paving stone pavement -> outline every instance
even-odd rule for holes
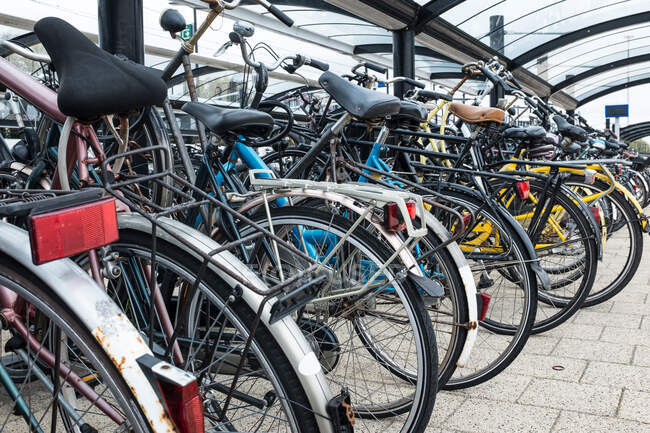
[[[430,433],[437,432],[507,433],[512,432],[549,432],[566,433],[585,432],[650,433],[650,265],[650,239],[644,234],[644,254],[639,269],[630,284],[614,298],[598,306],[582,309],[568,322],[542,335],[532,336],[520,355],[510,367],[494,379],[471,389],[439,393],[433,418],[426,431]],[[562,371],[553,370],[554,365],[565,367]]]
[[[532,336],[521,354],[506,371],[486,383],[467,390],[439,392],[431,421],[426,429],[426,433],[508,433],[539,432],[576,433],[583,432],[650,433],[650,265],[650,239],[644,235],[644,255],[638,271],[628,286],[613,299],[595,307],[583,309],[566,323],[542,335]],[[6,426],[6,432],[27,433],[26,424],[19,419]],[[0,411],[8,402],[6,394],[0,391]],[[381,433],[392,433],[389,427]]]

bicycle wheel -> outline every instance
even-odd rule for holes
[[[130,117],[129,140],[128,150],[136,150],[156,146],[162,146],[164,150],[156,149],[149,152],[139,152],[126,158],[120,171],[124,173],[130,173],[140,176],[158,173],[168,170],[172,167],[170,143],[162,119],[154,107],[140,110],[137,114]],[[171,192],[157,183],[150,184],[146,183],[133,185],[136,193],[148,198],[162,207],[169,205],[171,200]],[[118,153],[118,145],[105,123],[101,122],[95,125],[95,129],[107,156],[111,156]],[[98,177],[96,181],[100,182]]]
[[[540,288],[538,295],[539,302],[532,333],[540,333],[552,329],[569,319],[582,305],[593,285],[596,278],[598,249],[595,229],[589,219],[588,210],[581,209],[579,204],[580,198],[566,188],[560,188],[557,194],[553,196],[553,207],[547,221],[540,223],[538,239],[535,246],[541,266],[551,278],[551,284],[548,290]],[[538,179],[529,179],[530,194],[527,199],[520,199],[512,182],[508,183],[497,181],[492,183],[493,187],[500,192],[500,201],[530,235],[530,228],[534,223],[534,213],[545,188],[545,182]]]
[[[468,300],[459,270],[450,254],[446,248],[436,249],[443,243],[431,230],[418,244],[417,248],[422,256],[429,251],[437,249],[438,250],[421,265],[424,275],[438,282],[444,288],[444,294],[441,298],[429,299],[425,304],[434,329],[438,351],[438,385],[439,389],[445,385],[455,371],[467,337],[469,322]]]
[[[636,272],[640,263],[643,252],[643,231],[638,213],[622,192],[615,190],[608,195],[588,203],[589,206],[595,206],[602,210],[607,234],[607,239],[603,249],[602,263],[598,266],[596,281],[582,306],[594,306],[611,298],[624,289]],[[608,190],[610,185],[605,181],[598,179],[591,185],[585,184],[583,177],[576,175],[571,175],[565,184],[581,196],[586,196]]]
[[[263,322],[256,328],[249,352],[244,351],[256,315],[232,286],[225,281],[209,268],[202,269],[201,260],[191,251],[156,237],[156,280],[165,301],[173,329],[178,330],[178,344],[183,360],[180,366],[197,377],[200,392],[203,397],[207,431],[318,432],[318,427],[305,390],[297,376],[296,370],[285,354],[284,350]],[[154,237],[145,232],[121,229],[118,241],[109,246],[105,256],[110,258],[112,265],[119,268],[119,276],[107,281],[107,291],[141,333],[146,342],[151,344],[156,356],[175,362],[174,350],[170,347],[163,320],[156,310],[151,312],[148,281]],[[224,406],[236,374],[238,376],[231,404]],[[243,370],[238,369],[239,363],[243,361]],[[152,313],[155,321],[149,321]]]
[[[429,314],[435,333],[438,358],[438,387],[443,386],[455,370],[466,340],[469,323],[468,299],[458,265],[447,248],[437,249],[442,243],[441,239],[431,229],[428,234],[417,243],[413,248],[416,257],[426,255],[430,250],[435,250],[419,267],[426,277],[435,281],[444,289],[444,296],[433,298],[422,294],[425,307]],[[327,203],[320,200],[310,199],[299,202],[300,207],[306,207],[320,209],[325,212],[330,212]],[[372,238],[379,240],[385,239],[383,234],[379,233],[375,227],[370,224],[362,223],[362,225]],[[347,211],[338,213],[352,221],[360,215]],[[382,242],[390,252],[394,248],[386,242]],[[416,227],[421,223],[416,222]]]
[[[10,290],[26,301],[24,311],[16,311],[22,316],[21,322],[45,348],[53,349],[57,340],[66,342],[58,352],[62,364],[87,381],[123,422],[119,422],[97,407],[94,402],[75,392],[53,368],[49,368],[35,350],[18,336],[16,328],[12,328],[0,338],[3,347],[25,357],[23,363],[24,376],[18,381],[3,382],[0,377],[0,388],[7,390],[12,384],[22,397],[25,413],[20,411],[20,405],[4,396],[0,411],[0,431],[46,431],[67,432],[88,431],[93,428],[101,432],[126,431],[151,432],[150,428],[139,408],[136,398],[112,361],[96,340],[91,330],[84,327],[82,321],[74,315],[48,286],[11,258],[0,255],[0,285]],[[22,412],[33,416],[30,427],[26,427]],[[61,385],[55,393],[54,385],[58,381]]]
[[[353,222],[338,215],[313,208],[293,206],[271,209],[271,219],[274,232],[288,242],[310,253],[312,257],[324,263],[332,276],[329,286],[323,289],[316,298],[299,313],[297,320],[316,349],[333,391],[345,386],[349,391],[357,420],[354,431],[373,431],[386,430],[406,432],[423,432],[433,409],[437,378],[437,354],[434,333],[419,293],[401,271],[403,266],[389,266],[373,277],[388,260],[391,252],[366,230],[358,227],[348,234]],[[279,266],[260,244],[249,246],[257,270],[271,285],[280,279]],[[280,258],[284,275],[292,275],[306,268],[306,260],[279,246]],[[263,227],[269,227],[267,214],[257,214],[251,219]],[[245,236],[253,231],[251,227],[242,227],[241,234]],[[334,249],[340,241],[342,248]],[[348,237],[341,242],[347,232]]]
[[[310,148],[303,146],[288,148],[267,153],[261,158],[267,166],[274,171],[278,178],[284,178],[289,171],[307,152]],[[319,155],[310,167],[301,173],[294,176],[301,179],[319,180],[325,169],[327,164],[326,155]]]
[[[471,267],[479,292],[489,295],[490,299],[484,320],[479,322],[479,332],[468,364],[457,368],[443,389],[456,389],[470,387],[486,381],[503,371],[521,352],[531,332],[536,315],[538,284],[536,275],[531,265],[536,259],[532,246],[519,225],[504,209],[498,212],[498,205],[490,207],[470,190],[456,185],[445,184],[437,189],[448,201],[440,200],[466,216],[470,211],[475,217],[474,222],[457,241]],[[450,226],[452,233],[456,227]]]

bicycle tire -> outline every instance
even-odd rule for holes
[[[558,212],[566,212],[561,221],[556,221],[554,226],[546,222],[539,237],[555,239],[558,229],[575,226],[574,232],[578,242],[572,244],[582,247],[582,255],[572,262],[560,264],[554,263],[549,261],[560,247],[546,247],[552,253],[540,257],[540,265],[552,279],[549,290],[540,288],[538,292],[538,305],[535,322],[531,331],[534,334],[545,332],[554,328],[565,322],[579,310],[594,284],[597,270],[598,247],[592,223],[579,205],[573,201],[579,197],[575,197],[565,188],[560,188],[558,192],[554,197],[554,209],[560,206],[559,210],[554,210],[552,216]],[[507,208],[516,219],[521,212],[530,213],[535,209],[535,205],[531,206],[528,200],[520,200],[510,184],[496,181],[492,184],[499,190],[506,190],[506,196],[502,196],[502,201],[507,201],[511,203]],[[545,182],[538,179],[529,179],[530,193],[538,197],[545,190]],[[533,223],[528,220],[517,219],[524,226],[528,226]],[[516,209],[519,203],[521,209]],[[562,238],[558,239],[562,245]],[[577,288],[573,285],[578,282]]]
[[[637,210],[620,191],[615,190],[602,200],[611,201],[612,205],[622,214],[624,225],[618,229],[626,228],[630,236],[630,245],[627,252],[627,258],[624,267],[610,283],[603,287],[598,280],[583,303],[584,307],[595,306],[610,299],[622,291],[634,276],[639,266],[643,253],[643,231]],[[586,185],[583,177],[576,175],[571,175],[565,184],[587,190],[605,191],[610,187],[608,183],[597,178],[592,185]],[[604,247],[603,260],[607,259],[608,251],[607,244]],[[611,240],[612,234],[608,229],[608,236]]]
[[[42,314],[64,332],[66,337],[72,342],[75,348],[83,353],[85,359],[99,374],[98,376],[110,392],[104,398],[112,397],[119,405],[120,410],[134,430],[144,433],[152,431],[142,412],[135,396],[109,356],[99,344],[90,329],[83,326],[83,321],[77,317],[55,293],[41,280],[17,262],[4,254],[0,254],[0,283],[14,292],[34,306],[35,311]],[[69,432],[75,431],[71,428],[73,424],[65,410],[58,409],[59,414],[62,418],[63,428]],[[96,418],[90,422],[97,422]],[[59,408],[61,403],[56,403]],[[49,425],[46,431],[50,431]],[[45,419],[50,420],[49,416]]]
[[[457,368],[454,374],[442,389],[450,390],[467,388],[487,381],[506,369],[516,358],[524,347],[531,333],[535,320],[537,305],[538,282],[535,273],[529,265],[536,260],[530,242],[519,225],[505,209],[497,210],[501,206],[495,206],[494,210],[486,207],[484,202],[473,191],[460,186],[445,183],[431,189],[437,190],[443,197],[447,197],[450,205],[461,206],[474,212],[479,211],[476,218],[477,222],[483,219],[499,225],[499,229],[515,247],[520,260],[524,265],[527,281],[523,291],[524,297],[521,303],[521,315],[516,328],[497,323],[494,319],[490,320],[490,310],[485,320],[479,322],[479,331],[477,340],[472,351],[472,356],[468,365],[464,368]],[[482,343],[486,338],[486,333],[491,333],[497,339],[507,336],[512,337],[511,341],[507,343],[503,349],[496,350],[495,359],[486,366],[475,367],[475,371],[470,371],[473,362],[482,355],[481,350],[493,350],[488,342],[482,347]],[[478,281],[477,288],[481,287],[480,279],[475,276]],[[462,246],[463,240],[457,242]],[[491,302],[491,308],[495,304]]]
[[[293,366],[285,354],[283,347],[272,335],[266,324],[260,322],[253,340],[253,346],[258,362],[266,365],[264,374],[273,375],[269,380],[283,392],[279,399],[285,398],[287,403],[286,409],[290,411],[292,419],[288,420],[291,429],[297,433],[315,433],[319,431],[314,413],[307,397],[307,391],[303,387]],[[201,272],[202,261],[188,248],[172,244],[161,238],[156,238],[156,257],[160,278],[174,278],[172,271],[189,280]],[[145,232],[120,228],[118,241],[110,245],[111,252],[116,252],[123,257],[142,259],[149,259],[153,248],[154,236]],[[223,303],[233,294],[233,288],[211,270],[207,269],[200,285],[202,293],[211,298],[215,306],[219,300]],[[239,297],[235,302],[229,302],[226,315],[230,321],[242,327],[244,333],[253,322],[257,314]],[[165,301],[174,318],[180,309],[179,300],[172,299],[173,293],[168,292]],[[106,289],[120,307],[124,307],[125,303],[119,299],[119,293],[110,286]],[[123,308],[130,319],[134,316],[133,309]],[[142,304],[140,308],[148,310],[148,305]],[[198,384],[202,389],[211,385]],[[128,298],[132,303],[134,298]],[[136,328],[141,329],[135,322]],[[168,361],[173,361],[171,357]]]
[[[342,385],[348,387],[352,395],[352,404],[359,424],[374,419],[378,420],[389,418],[389,425],[395,428],[398,422],[391,418],[397,415],[409,414],[399,431],[404,432],[421,433],[425,429],[432,411],[436,393],[429,390],[437,389],[437,352],[433,327],[422,302],[422,298],[415,288],[406,280],[400,282],[399,292],[402,304],[410,312],[410,316],[416,330],[414,339],[420,348],[417,353],[421,367],[415,376],[406,376],[394,368],[390,368],[390,361],[380,356],[377,350],[371,350],[366,344],[365,348],[381,366],[406,383],[413,380],[417,380],[414,400],[419,400],[416,405],[402,397],[393,402],[382,405],[376,403],[374,407],[369,404],[361,405],[355,401],[355,391],[361,395],[355,383],[342,383]],[[340,236],[348,231],[353,223],[348,219],[310,207],[293,206],[271,209],[271,217],[276,235],[279,231],[278,226],[286,225],[327,229],[328,233]],[[390,255],[385,246],[362,227],[357,227],[349,237],[357,248],[361,247],[367,256],[372,257],[373,252],[380,263],[384,263]],[[251,218],[262,227],[268,227],[268,220],[265,213],[258,213]],[[354,323],[354,330],[359,337],[358,322]],[[242,227],[241,236],[247,235],[246,227]],[[367,344],[368,340],[360,336],[360,340]],[[378,382],[377,373],[378,369],[373,380]],[[338,382],[333,379],[334,386],[338,386]],[[330,372],[327,377],[331,378],[334,374]],[[392,390],[393,393],[399,394],[399,390]],[[362,348],[352,350],[357,352]]]

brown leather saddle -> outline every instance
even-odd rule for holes
[[[489,108],[479,107],[458,103],[451,103],[450,105],[449,112],[464,121],[470,123],[480,123],[491,122],[502,123],[506,114],[503,110],[496,108]]]

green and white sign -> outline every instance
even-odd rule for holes
[[[193,36],[193,24],[186,24],[185,29],[180,32],[180,35],[182,39],[187,41],[188,40]]]

